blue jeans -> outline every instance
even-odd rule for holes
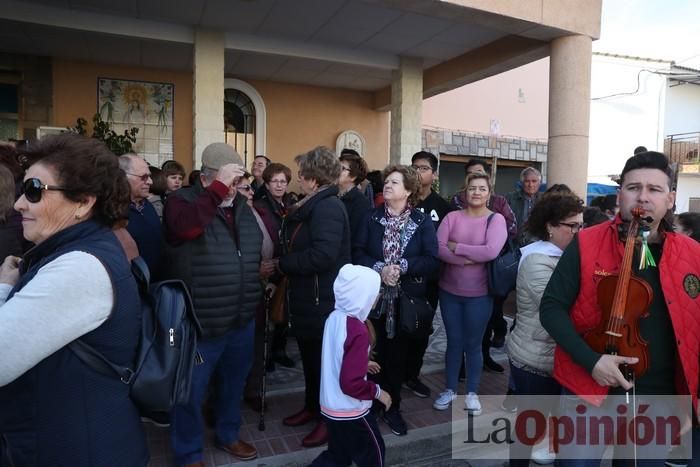
[[[218,443],[228,444],[238,440],[241,423],[241,402],[246,381],[253,359],[255,322],[252,321],[242,328],[230,330],[223,336],[198,341],[198,349],[205,362],[193,368],[190,398],[187,404],[176,406],[172,411],[170,435],[172,448],[175,454],[176,463],[180,465],[202,461],[203,431],[202,406],[212,374],[217,371],[217,387],[215,392],[216,434]]]
[[[599,467],[602,455],[606,447],[603,442],[597,445],[586,444],[577,446],[573,445],[566,445],[561,447],[562,456],[558,456],[555,462],[555,467]],[[575,408],[580,404],[585,404],[587,416],[593,416],[600,417],[614,413],[614,407],[621,403],[625,400],[623,395],[609,395],[599,408],[583,401],[564,387],[561,392],[559,411],[559,416],[567,416],[573,419],[578,413]],[[637,460],[631,459],[629,451],[626,458],[613,459],[613,467],[664,467],[665,459],[651,459],[647,455],[651,452],[658,455],[658,451],[667,452],[670,446],[663,447],[652,444],[638,447]],[[647,415],[652,417],[660,411],[664,414],[664,410],[657,407]],[[637,396],[639,405],[644,403],[644,396]],[[670,405],[665,413],[670,413]]]
[[[553,378],[536,374],[515,366],[510,363],[511,375],[514,381],[519,408],[523,409],[521,401],[525,402],[528,395],[542,396],[559,396],[561,392],[561,385]],[[511,445],[510,450],[510,463],[509,467],[528,467],[530,463],[531,452],[532,448],[526,448],[521,446]],[[550,413],[556,414],[558,410],[558,398],[552,397],[551,400]]]
[[[440,290],[440,307],[447,337],[446,364],[446,376],[447,388],[457,392],[459,370],[461,365],[462,355],[466,354],[466,360],[467,392],[478,392],[479,384],[483,366],[483,358],[481,348],[481,343],[492,312],[493,300],[491,296],[471,297],[462,297]]]

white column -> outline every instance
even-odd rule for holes
[[[390,151],[390,163],[397,163],[410,165],[412,155],[421,150],[422,107],[423,97],[423,71],[421,59],[401,57],[399,70],[393,70],[392,83],[392,89]]]
[[[201,155],[204,148],[211,143],[224,141],[224,32],[196,29],[195,34],[194,48],[193,99],[193,155],[194,169],[199,169],[201,165]]]
[[[556,183],[565,183],[585,201],[587,190],[588,152],[589,142],[590,106],[592,43],[591,37],[578,35],[559,38],[551,42],[549,96],[549,134],[547,164],[547,182],[550,186]]]

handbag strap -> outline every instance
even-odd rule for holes
[[[288,252],[292,252],[292,245],[304,222],[300,222],[292,233],[289,243],[289,248]]]
[[[499,254],[499,256],[500,256],[510,251],[516,251],[517,249],[513,244],[511,239],[507,238],[505,243],[502,249]],[[488,228],[491,220],[496,213],[494,212],[493,212],[488,216],[487,220],[486,229],[488,233]]]
[[[85,364],[95,371],[105,376],[111,377],[116,374],[124,384],[131,384],[135,372],[129,368],[117,366],[110,361],[103,355],[93,347],[86,343],[80,339],[76,339],[68,345],[69,349]]]

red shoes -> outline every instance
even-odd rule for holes
[[[283,425],[290,426],[294,427],[303,425],[309,422],[318,418],[318,414],[310,411],[304,408],[299,412],[287,417],[283,419]]]
[[[283,419],[283,425],[294,427],[304,425],[314,420],[318,420],[312,431],[307,436],[302,439],[302,445],[305,447],[316,447],[327,443],[328,439],[328,433],[326,424],[323,420],[319,420],[318,414],[303,408],[301,411]]]
[[[321,419],[307,436],[303,438],[302,443],[303,447],[313,447],[320,446],[328,442],[328,433],[326,423]]]

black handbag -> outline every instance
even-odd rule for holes
[[[521,254],[519,248],[513,245],[512,241],[508,239],[498,256],[493,260],[487,263],[488,287],[489,296],[506,297],[511,291],[515,289],[519,262]],[[492,213],[487,220],[487,229],[493,215]]]
[[[418,299],[407,294],[401,289],[399,300],[399,330],[401,334],[413,338],[424,338],[431,334],[432,328],[432,324],[435,313],[435,311],[426,299]]]

